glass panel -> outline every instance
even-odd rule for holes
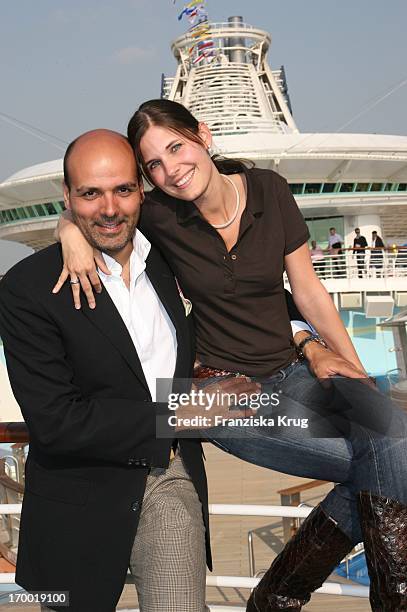
[[[38,213],[38,216],[46,216],[47,214],[47,212],[45,208],[40,204],[41,205],[36,205],[36,207],[35,207]]]
[[[391,191],[392,189],[393,184],[391,183],[386,183],[384,189],[384,191]]]
[[[31,206],[26,207],[26,208],[29,213],[31,218],[34,218],[38,216],[38,214],[35,207],[33,206]]]
[[[303,184],[290,184],[289,186],[292,193],[292,194],[296,195],[297,194],[302,194],[303,192]]]
[[[322,192],[325,193],[333,193],[335,188],[335,183],[325,183],[323,186]]]
[[[57,214],[60,214],[63,210],[63,205],[62,207],[63,202],[57,201],[55,202],[53,202],[54,208]]]
[[[21,208],[17,209],[18,218],[23,219],[28,218],[28,215],[25,209],[26,208]]]
[[[383,185],[382,183],[372,183],[370,191],[371,190],[373,192],[382,191]]]
[[[356,191],[361,192],[365,192],[369,190],[369,183],[358,183],[356,189]]]
[[[314,239],[320,247],[324,249],[328,247],[329,227],[335,227],[337,233],[343,237],[344,235],[344,217],[328,217],[330,218],[310,219],[305,219],[307,225],[310,233],[309,245]]]
[[[352,183],[342,183],[340,187],[340,192],[352,192],[354,184]]]
[[[44,205],[49,215],[53,215],[57,214],[57,212],[55,208],[53,203],[49,202],[47,203],[44,204]]]
[[[398,191],[406,191],[407,189],[407,183],[400,183],[398,186]]]
[[[313,194],[320,193],[321,188],[321,184],[319,183],[307,183],[305,186],[305,188],[304,193],[309,194]]]

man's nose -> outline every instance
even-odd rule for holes
[[[115,196],[113,193],[105,193],[103,199],[102,211],[101,212],[107,216],[114,216],[117,214],[118,208]]]

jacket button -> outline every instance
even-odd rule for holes
[[[141,505],[139,501],[138,501],[131,503],[131,510],[135,512],[139,510],[140,506]]]
[[[127,463],[129,467],[130,466],[139,466],[141,461],[135,458],[129,458]]]
[[[148,460],[145,458],[141,458],[139,462],[142,467],[148,467],[149,463],[148,465]]]

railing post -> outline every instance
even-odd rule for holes
[[[254,547],[253,536],[253,532],[251,529],[248,533],[248,545],[249,567],[249,574],[252,578],[255,574],[255,566]]]
[[[287,543],[295,533],[296,529],[295,519],[288,517],[284,517],[282,522],[283,524],[283,535],[284,543]],[[300,502],[300,493],[293,493],[289,494],[280,494],[281,502],[281,506],[298,506]]]

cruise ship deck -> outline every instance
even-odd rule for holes
[[[212,516],[211,521],[212,546],[214,561],[213,576],[250,576],[248,533],[252,532],[255,567],[255,573],[267,569],[275,555],[282,549],[284,539],[283,518],[230,516]],[[310,482],[310,481],[255,466],[233,457],[209,444],[205,444],[206,465],[208,478],[210,504],[246,504],[281,505],[281,499],[279,491]],[[338,609],[344,612],[361,612],[371,610],[367,598],[320,594],[318,592],[304,609],[315,612],[325,612]],[[249,590],[241,588],[207,587],[207,601],[211,609],[236,611],[245,610],[245,602],[249,595]],[[126,584],[116,610],[136,610],[138,605],[134,584]],[[328,492],[332,485],[328,483],[301,492],[301,502],[313,506]],[[0,610],[20,611],[25,612],[39,610],[39,606],[20,605],[3,603]],[[349,584],[356,584],[333,574],[328,581]],[[0,531],[0,540],[6,535]],[[111,529],[112,525],[106,525],[106,529]]]

